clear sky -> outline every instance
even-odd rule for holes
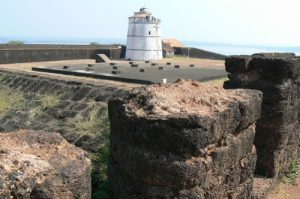
[[[126,18],[145,4],[154,15],[162,20],[162,32],[164,38],[178,38],[179,40],[209,42],[218,42],[234,44],[242,44],[265,45],[300,46],[300,0],[144,0],[42,0],[1,0],[0,25],[0,36],[21,36],[69,38],[126,38],[128,18]]]

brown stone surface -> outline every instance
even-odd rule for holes
[[[230,91],[207,85],[194,81],[179,80],[173,84],[162,85],[158,84],[141,89],[137,88],[130,93],[136,97],[128,103],[128,110],[129,110],[138,116],[161,115],[167,116],[177,114],[198,114],[208,116],[213,116],[229,108],[230,104],[234,101],[242,101],[249,105],[253,99],[250,98],[252,97],[249,93],[238,90],[234,90]],[[144,103],[140,103],[143,96],[149,96]]]
[[[236,198],[251,198],[253,175],[256,159],[256,153],[253,144],[255,132],[255,121],[260,116],[261,96],[260,91],[243,90],[227,91],[219,88],[207,86],[194,81],[180,80],[173,84],[153,85],[133,90],[126,96],[109,101],[109,112],[111,124],[111,160],[109,168],[109,179],[112,186],[112,198],[197,198],[201,199]]]
[[[91,195],[91,176],[90,178],[91,163],[84,151],[70,144],[66,141],[57,133],[50,133],[39,131],[34,131],[22,130],[14,133],[4,133],[0,134],[0,198],[8,199],[11,198],[37,198],[44,199],[63,198],[70,199],[72,198],[89,199]]]

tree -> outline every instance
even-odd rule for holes
[[[12,40],[6,43],[9,45],[22,45],[25,43],[23,41],[17,40]]]
[[[101,45],[97,42],[90,42],[89,45],[94,45],[92,46]]]

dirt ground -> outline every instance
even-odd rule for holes
[[[269,193],[266,198],[267,199],[300,199],[300,177],[298,177],[295,181],[294,183],[290,183],[282,182],[277,185],[274,189],[274,190]]]
[[[13,69],[13,70],[24,71],[31,71],[32,66],[33,67],[46,66],[51,66],[64,65],[69,64],[67,65],[80,64],[90,64],[95,63],[95,61],[91,59],[83,59],[81,60],[72,60],[56,61],[52,61],[34,62],[22,63],[4,64],[0,64],[0,68]]]

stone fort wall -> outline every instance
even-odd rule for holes
[[[279,179],[289,172],[290,165],[298,161],[300,152],[299,103],[300,89],[299,85],[300,69],[300,59],[293,54],[263,53],[250,56],[233,56],[226,58],[226,68],[230,80],[224,83],[224,88],[229,89],[227,95],[224,90],[204,89],[199,89],[200,85],[194,82],[187,83],[179,82],[172,85],[158,85],[134,90],[126,96],[117,98],[109,101],[109,109],[111,124],[111,160],[109,170],[109,179],[112,185],[111,198],[190,198],[205,199],[210,198],[263,199],[265,195]],[[262,91],[262,100],[257,92]],[[241,98],[234,98],[235,95],[241,95]],[[249,89],[253,90],[241,90],[236,88]],[[207,115],[207,110],[213,112]]]
[[[290,164],[292,160],[297,160],[299,153],[299,145],[300,143],[298,111],[299,107],[299,93],[300,60],[292,54],[256,54],[252,56],[234,56],[226,59],[226,69],[229,73],[229,81],[225,82],[224,88],[247,88],[259,90],[263,92],[262,114],[257,123],[255,143],[258,153],[258,158],[256,170],[257,174],[269,177],[280,177],[287,172]]]
[[[94,59],[96,54],[105,54],[113,59],[119,59],[124,57],[125,49],[123,45],[119,49],[117,44],[112,46],[104,45],[88,46],[90,45],[30,45],[24,44],[26,45],[0,45],[0,64],[19,63],[29,62],[46,61],[68,60],[77,59]]]
[[[255,122],[260,116],[262,92],[251,90],[241,90],[231,91],[212,87],[191,81],[179,81],[173,84],[155,85],[133,90],[127,95],[109,101],[109,112],[111,123],[111,159],[109,167],[109,179],[112,186],[112,193],[111,198],[120,198],[124,199],[135,198],[193,198],[197,199],[240,198],[250,198],[252,193],[253,175],[256,159],[256,152],[253,144],[255,133]]]
[[[54,77],[53,78],[31,74],[24,74],[0,70],[0,84],[16,92],[22,92],[26,106],[22,106],[0,115],[0,131],[11,131],[24,128],[58,132],[70,142],[91,152],[99,150],[99,141],[92,135],[81,135],[73,129],[77,115],[88,115],[94,107],[105,108],[108,99],[111,124],[111,159],[109,167],[109,179],[111,183],[112,198],[223,198],[245,198],[262,199],[269,187],[257,186],[257,182],[267,181],[273,183],[282,177],[288,170],[292,162],[298,160],[300,141],[299,131],[300,61],[294,54],[256,54],[252,56],[231,56],[226,59],[226,69],[229,73],[229,81],[224,83],[225,90],[212,87],[207,88],[196,82],[190,81],[179,81],[173,84],[157,85],[135,89],[124,95],[124,89],[105,84],[93,84]],[[44,107],[40,112],[41,97],[47,94],[60,96],[60,102],[53,107]]]

